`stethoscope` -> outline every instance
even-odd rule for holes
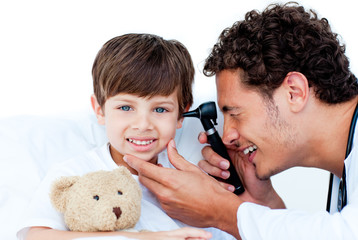
[[[339,212],[346,206],[347,202],[347,195],[346,180],[346,176],[345,163],[343,169],[342,177],[339,184],[339,190],[338,195],[337,208]],[[354,132],[358,116],[358,103],[357,105],[354,112],[351,123],[349,133],[346,150],[345,159],[347,158],[350,153],[352,148]],[[330,177],[330,186],[328,196],[327,207],[326,209],[329,213],[330,209],[330,203],[332,192],[333,175],[331,172]]]

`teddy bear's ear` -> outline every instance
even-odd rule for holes
[[[119,166],[119,167],[113,170],[113,172],[117,174],[118,173],[123,174],[121,175],[126,175],[131,176],[131,174],[129,170],[125,167],[123,166]]]
[[[77,182],[80,177],[78,176],[70,176],[68,177],[62,177],[53,182],[51,189],[50,196],[51,201],[54,207],[59,211],[63,213],[66,209],[67,195],[69,189]]]

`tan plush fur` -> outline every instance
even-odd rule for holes
[[[72,231],[112,231],[133,228],[139,219],[142,193],[138,183],[134,179],[129,171],[124,167],[120,167],[112,171],[100,171],[89,173],[80,177],[79,176],[67,177],[61,177],[53,183],[50,196],[53,206],[60,212],[64,214],[64,218],[68,228]]]

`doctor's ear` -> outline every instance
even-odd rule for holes
[[[290,107],[290,109],[294,112],[298,112],[302,110],[306,104],[308,100],[310,94],[309,90],[310,92],[308,81],[306,77],[302,73],[298,72],[289,72],[286,76],[283,83],[284,87],[287,91],[287,99],[289,103]]]
[[[91,97],[91,101],[92,109],[93,109],[95,114],[97,118],[97,120],[100,125],[104,125],[105,123],[105,119],[103,111],[96,98],[94,94],[92,94]]]

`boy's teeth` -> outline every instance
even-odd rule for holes
[[[131,139],[127,139],[130,140],[128,141],[137,145],[147,145],[152,143],[153,141],[154,140],[144,141],[137,140]]]

